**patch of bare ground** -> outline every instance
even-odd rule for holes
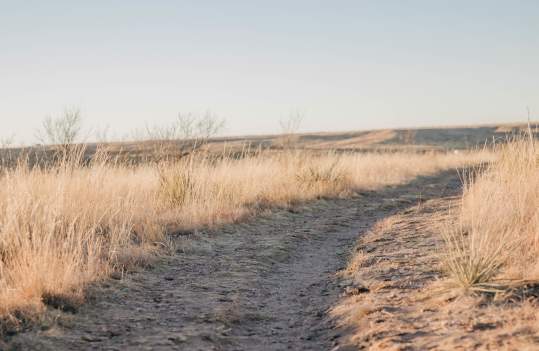
[[[378,222],[367,235],[361,237],[357,244],[355,253],[348,265],[340,274],[349,284],[340,301],[332,311],[332,315],[339,319],[341,327],[353,328],[352,336],[346,341],[358,349],[379,350],[539,350],[539,327],[538,302],[533,299],[500,299],[496,301],[490,296],[483,294],[468,294],[447,289],[442,279],[443,273],[440,250],[444,247],[441,232],[456,198],[450,196],[426,201],[420,206],[409,208]]]
[[[428,177],[420,177],[410,183],[362,193],[352,198],[315,201],[299,209],[277,210],[244,223],[226,225],[215,231],[200,231],[187,236],[183,233],[171,247],[177,247],[173,254],[154,264],[153,268],[110,280],[92,289],[90,301],[75,311],[63,311],[50,307],[39,326],[13,336],[1,346],[6,349],[43,350],[137,350],[141,349],[166,350],[344,350],[349,327],[337,325],[337,320],[328,313],[344,292],[355,288],[348,279],[343,279],[335,273],[343,270],[358,237],[382,219],[424,201],[460,192],[460,183],[455,171]],[[415,246],[386,239],[373,243],[372,251],[403,244],[412,256]],[[400,277],[405,271],[396,270],[385,275],[386,284],[401,285]],[[415,240],[426,249],[429,245],[420,232]],[[396,313],[389,306],[384,313]]]

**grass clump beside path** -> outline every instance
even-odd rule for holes
[[[501,292],[517,287],[539,282],[539,144],[531,138],[521,137],[509,143],[498,146],[496,151],[497,159],[492,165],[474,175],[465,188],[457,217],[457,223],[449,225],[445,233],[446,251],[446,266],[453,283],[465,289]]]

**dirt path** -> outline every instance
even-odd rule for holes
[[[375,192],[366,192],[353,199],[320,200],[294,212],[281,210],[245,223],[226,226],[214,232],[197,233],[190,241],[184,241],[177,253],[152,269],[133,274],[126,279],[107,282],[92,292],[93,298],[75,314],[59,313],[56,323],[15,336],[8,344],[10,349],[41,350],[145,350],[316,350],[347,349],[342,344],[347,331],[338,328],[327,312],[337,303],[346,283],[336,277],[335,273],[344,268],[358,236],[367,231],[379,220],[425,200],[459,192],[460,184],[455,172],[446,172],[437,176],[420,178],[408,184]]]
[[[443,252],[435,249],[443,246],[442,233],[453,218],[447,208],[458,206],[459,197],[448,194],[425,201],[421,205],[405,209],[376,223],[368,232],[361,235],[356,246],[355,254],[346,270],[341,273],[341,279],[350,280],[353,287],[362,287],[361,293],[348,293],[342,297],[331,313],[341,321],[339,325],[350,327],[348,341],[355,345],[357,350],[395,350],[418,351],[430,350],[443,351],[466,350],[539,350],[539,300],[533,288],[496,298],[493,294],[472,294],[449,284],[443,272]]]

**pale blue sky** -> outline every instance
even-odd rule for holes
[[[526,105],[539,112],[539,1],[435,1],[199,1],[0,1],[0,137],[13,133],[29,143],[44,116],[61,112],[65,106],[81,106],[87,128],[108,125],[119,136],[149,123],[170,121],[180,112],[200,112],[208,109],[228,120],[226,134],[269,133],[279,131],[278,120],[294,109],[304,111],[304,131],[342,130],[520,121],[525,119]]]

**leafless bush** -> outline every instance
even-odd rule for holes
[[[154,126],[151,128],[147,128],[147,132],[150,139],[173,140],[185,140],[194,139],[200,142],[204,142],[221,132],[226,122],[213,113],[209,111],[201,115],[197,115],[190,113],[185,114],[179,113],[175,121],[167,125],[161,126]]]
[[[45,118],[42,124],[42,129],[37,132],[36,135],[37,139],[44,145],[52,145],[65,156],[71,149],[80,136],[82,128],[82,115],[80,109],[76,107],[71,107],[65,109],[62,115],[55,117],[49,116]]]
[[[298,111],[289,114],[288,118],[283,119],[279,122],[280,124],[282,136],[281,137],[281,143],[284,148],[291,148],[297,140],[297,134],[300,130],[303,119],[303,114]]]
[[[225,125],[225,120],[221,118],[209,111],[201,115],[197,115],[192,113],[179,113],[176,119],[170,123],[161,125],[146,126],[145,134],[145,138],[153,141],[156,155],[163,157],[167,157],[172,153],[179,151],[181,152],[188,148],[194,150],[206,144],[208,140],[215,136],[222,131]]]
[[[213,137],[222,131],[225,125],[225,120],[218,118],[214,113],[208,112],[199,118],[195,119],[194,125],[195,137],[199,142],[204,143],[208,141],[212,137]]]

